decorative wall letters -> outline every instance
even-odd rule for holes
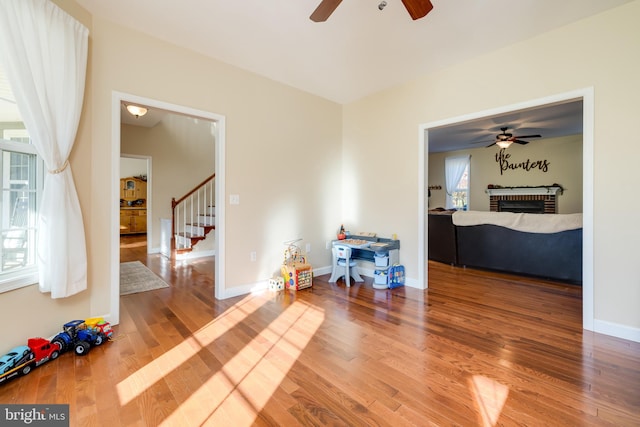
[[[510,170],[522,169],[525,171],[530,171],[536,168],[543,172],[547,172],[550,164],[549,160],[544,160],[532,161],[530,158],[525,161],[517,163],[514,163],[513,160],[509,160],[512,154],[505,153],[506,149],[502,148],[495,156],[496,161],[499,165],[500,169],[500,174],[502,175],[504,171]]]

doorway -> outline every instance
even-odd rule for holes
[[[120,180],[131,178],[137,182],[143,181],[145,184],[144,198],[137,198],[143,194],[138,194],[133,197],[123,197],[123,194],[120,195],[120,224],[121,236],[132,234],[144,234],[146,242],[146,248],[151,248],[151,243],[150,239],[153,229],[153,223],[147,219],[153,217],[152,212],[153,207],[152,198],[152,190],[151,157],[136,155],[122,153],[120,159]],[[123,208],[125,213],[133,213],[138,215],[129,215],[123,218]],[[135,221],[141,217],[142,212],[144,216],[144,221]],[[131,224],[140,223],[140,226],[132,226]],[[120,186],[122,189],[122,181],[120,181]]]
[[[125,93],[112,92],[112,120],[111,124],[112,142],[111,162],[112,166],[111,180],[112,186],[111,200],[115,201],[119,199],[119,188],[121,145],[121,112],[123,103],[131,103],[191,117],[206,120],[214,124],[212,132],[215,143],[215,169],[216,173],[215,192],[216,217],[215,262],[214,272],[215,282],[215,299],[222,299],[226,297],[225,269],[225,135],[225,117],[218,114]],[[120,309],[119,278],[120,272],[119,234],[120,216],[118,203],[113,203],[110,218],[111,235],[110,244],[110,271],[111,281],[109,298],[110,306],[109,321],[113,324],[119,324]]]
[[[419,210],[418,214],[419,234],[418,250],[419,282],[425,290],[428,286],[428,270],[427,266],[428,252],[428,230],[426,226],[426,204],[425,197],[428,193],[429,184],[428,175],[429,129],[527,109],[565,102],[582,100],[583,106],[582,132],[583,138],[583,157],[582,161],[583,171],[583,248],[582,252],[583,268],[583,281],[582,285],[583,301],[583,328],[587,330],[594,330],[594,306],[593,241],[593,195],[594,117],[594,101],[593,88],[584,89],[480,112],[424,124],[420,126],[418,189],[419,187],[418,204]]]

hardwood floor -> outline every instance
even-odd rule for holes
[[[29,375],[0,385],[0,403],[70,403],[71,425],[135,426],[362,425],[452,425],[471,426],[516,425],[538,426],[608,425],[623,426],[640,425],[640,344],[581,330],[581,292],[579,287],[470,270],[430,262],[430,287],[427,292],[406,287],[389,291],[372,289],[371,279],[351,287],[327,283],[328,275],[314,278],[313,288],[295,292],[266,293],[218,301],[213,298],[213,259],[209,258],[186,264],[174,264],[157,255],[146,256],[146,247],[132,237],[122,241],[121,261],[139,259],[172,285],[168,288],[121,297],[121,324],[116,327],[116,340],[92,349],[87,356],[64,355],[33,370]]]

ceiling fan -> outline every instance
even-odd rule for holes
[[[513,143],[524,145],[529,143],[529,141],[524,141],[523,138],[538,138],[542,135],[529,135],[515,136],[511,133],[507,133],[507,127],[503,127],[499,129],[501,129],[502,133],[496,136],[496,141],[487,146],[487,148],[497,144],[501,148],[507,148]]]
[[[413,20],[419,19],[427,15],[433,8],[433,6],[429,0],[401,0]],[[343,0],[322,0],[310,17],[311,20],[315,22],[322,22],[326,21],[342,1]],[[381,10],[386,6],[386,2],[382,1],[377,7]]]

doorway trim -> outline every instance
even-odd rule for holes
[[[225,271],[225,141],[226,132],[225,116],[210,112],[117,91],[112,91],[111,126],[111,166],[111,201],[119,199],[119,185],[121,146],[121,102],[126,101],[208,120],[214,123],[215,133],[215,174],[216,237],[215,248],[216,253],[214,265],[215,299],[223,299],[226,292]],[[119,278],[119,207],[116,203],[112,203],[110,222],[111,235],[110,244],[110,274],[111,278],[110,293],[110,308],[109,321],[113,324],[118,324],[120,311]]]
[[[572,91],[478,112],[431,122],[419,125],[418,172],[418,282],[422,289],[426,289],[428,285],[428,245],[428,229],[425,225],[426,217],[425,195],[428,188],[428,133],[431,128],[472,120],[555,103],[582,100],[583,104],[583,247],[582,255],[583,265],[582,301],[583,329],[593,331],[595,322],[594,297],[594,91],[593,87],[589,87]]]

